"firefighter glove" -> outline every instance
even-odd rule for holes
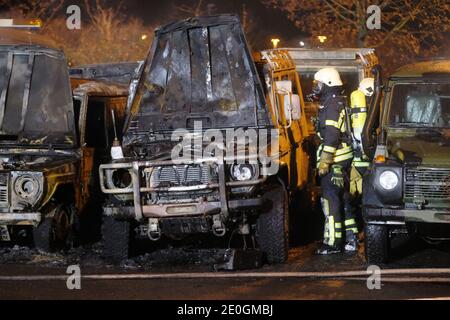
[[[318,168],[319,170],[319,176],[322,177],[328,174],[330,170],[330,166],[333,162],[334,155],[331,153],[324,151],[323,151],[320,157],[320,160]]]

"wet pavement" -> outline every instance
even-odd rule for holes
[[[244,271],[267,274],[277,272],[276,276],[266,277],[233,277],[240,272],[229,272],[230,276],[218,278],[210,277],[191,279],[164,278],[154,279],[82,279],[82,290],[68,290],[64,280],[39,280],[21,281],[4,279],[0,280],[0,299],[193,299],[402,299],[445,298],[450,297],[450,277],[430,282],[422,276],[418,279],[389,276],[382,279],[382,290],[368,290],[366,277],[348,278],[287,278],[282,275],[289,272],[320,272],[363,271],[367,268],[362,247],[357,254],[342,254],[330,256],[317,256],[313,254],[319,243],[315,242],[310,244],[292,248],[286,264],[270,266],[266,265],[258,269]],[[137,274],[144,275],[174,273],[214,274],[214,264],[220,262],[226,248],[196,243],[185,245],[166,243],[150,251],[143,252],[131,259],[115,265],[103,260],[101,256],[101,246],[97,244],[87,247],[74,249],[64,253],[42,254],[25,246],[0,246],[0,277],[48,275],[67,276],[66,271],[69,265],[80,265],[83,275],[123,274],[128,275]],[[402,268],[450,268],[450,249],[448,244],[431,245],[419,239],[401,239],[394,246],[392,263],[379,267],[383,269]]]

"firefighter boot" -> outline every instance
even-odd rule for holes
[[[342,251],[342,249],[340,245],[339,244],[331,245],[324,243],[321,247],[316,250],[316,254],[319,255],[327,255],[341,253]]]
[[[358,239],[356,235],[354,234],[351,235],[346,241],[345,248],[344,246],[345,252],[351,253],[359,251],[358,250]]]

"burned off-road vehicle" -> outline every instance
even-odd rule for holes
[[[0,228],[2,240],[20,240],[31,235],[37,248],[43,251],[66,248],[76,240],[80,225],[78,217],[83,213],[92,214],[85,209],[94,196],[100,196],[100,192],[94,193],[93,182],[98,186],[98,178],[92,178],[92,174],[97,172],[98,164],[94,162],[105,161],[114,138],[112,115],[107,107],[124,112],[128,93],[126,85],[122,90],[112,90],[110,86],[87,83],[80,85],[81,79],[72,84],[76,92],[75,109],[74,107],[71,83],[64,54],[46,39],[30,32],[4,28],[0,33],[0,179]],[[105,98],[118,95],[121,100],[111,105]]]
[[[0,103],[0,227],[3,241],[20,234],[26,234],[22,230],[24,225],[33,225],[35,243],[40,249],[48,250],[50,245],[50,229],[54,230],[53,239],[63,241],[68,238],[73,220],[75,187],[78,183],[76,174],[80,158],[77,152],[77,142],[70,82],[64,55],[61,51],[54,49],[48,41],[31,33],[3,28],[0,32],[0,88],[1,92]]]
[[[289,190],[306,186],[308,178],[308,156],[301,150],[302,141],[308,134],[298,75],[288,54],[280,51],[264,52],[260,63],[262,67],[260,76],[251,57],[238,17],[230,15],[198,17],[164,26],[155,32],[155,39],[132,101],[130,122],[126,124],[122,146],[124,157],[117,157],[113,162],[100,167],[100,182],[104,193],[110,195],[104,209],[103,239],[105,256],[116,259],[126,259],[130,252],[130,243],[137,236],[157,241],[164,236],[179,240],[190,234],[211,233],[219,237],[238,235],[253,238],[247,242],[257,244],[270,264],[286,261],[288,250],[288,218]],[[189,157],[179,159],[179,153]]]
[[[373,155],[373,161],[368,173],[364,178],[363,191],[363,215],[366,223],[365,232],[365,247],[368,263],[382,263],[388,260],[392,237],[401,234],[418,235],[431,242],[450,239],[450,60],[437,60],[404,66],[391,75],[385,88],[382,108],[380,102],[382,98],[381,81],[378,74],[372,104],[364,132],[364,148],[367,153]],[[378,125],[380,110],[382,110],[380,126]],[[378,128],[377,135],[373,137],[374,129]]]

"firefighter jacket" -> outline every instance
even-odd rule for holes
[[[351,139],[347,132],[347,125],[345,107],[345,98],[339,94],[340,88],[338,87],[326,87],[326,91],[321,95],[319,113],[318,135],[322,142],[318,150],[318,161],[323,151],[330,153],[334,155],[334,163],[339,163],[353,158],[353,149],[351,143]]]

